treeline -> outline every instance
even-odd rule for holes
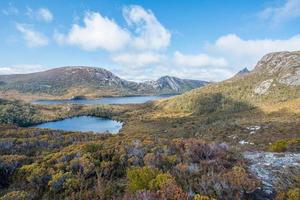
[[[38,116],[38,110],[35,109],[32,105],[18,101],[11,101],[0,99],[0,124],[12,124],[20,126],[26,126],[39,122],[40,120]]]

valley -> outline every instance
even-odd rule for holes
[[[300,52],[281,52],[268,54],[261,59],[252,71],[237,75],[227,80],[191,90],[179,95],[138,104],[75,104],[71,102],[60,104],[31,104],[25,101],[13,100],[1,100],[0,105],[0,177],[0,196],[24,196],[31,199],[142,199],[146,196],[156,199],[264,199],[284,198],[298,192],[300,168],[299,158],[300,154],[300,90],[299,80]],[[57,121],[80,116],[100,117],[112,119],[123,123],[123,126],[117,134],[68,131],[33,128],[27,127],[46,122]],[[33,99],[31,95],[48,94],[53,98],[60,94],[65,98],[72,95],[63,90],[39,88],[32,84],[41,84],[28,78],[21,80],[7,76],[1,78],[7,85],[1,88],[8,91],[16,89]],[[72,94],[78,96],[98,97],[100,89],[96,87],[97,95],[91,95],[86,89]],[[133,92],[127,86],[134,83],[112,82],[123,85],[122,92]],[[24,86],[31,85],[24,89],[16,88],[15,84]],[[277,160],[285,164],[284,166],[276,164]],[[137,92],[145,91],[146,86]],[[255,162],[260,158],[260,163]],[[278,170],[283,172],[278,174]]]

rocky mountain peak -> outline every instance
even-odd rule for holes
[[[247,67],[244,68],[237,73],[236,74],[235,76],[239,76],[244,75],[250,73],[250,69],[249,71]]]
[[[257,64],[254,70],[254,72],[266,75],[268,79],[272,78],[282,84],[294,86],[300,86],[300,51],[289,52],[285,51],[287,52],[281,52],[271,53],[264,56]]]
[[[178,93],[190,90],[191,89],[203,86],[209,83],[209,82],[198,80],[185,79],[181,79],[176,77],[168,76],[163,76],[158,79],[154,81],[148,81],[144,83],[162,92],[166,92],[169,91],[168,93],[172,92],[173,93]]]
[[[295,68],[299,68],[300,66],[300,51],[296,51],[290,52],[287,51],[283,52],[278,52],[266,54],[257,64],[255,68],[255,71],[264,71],[269,73],[272,74],[285,70]]]

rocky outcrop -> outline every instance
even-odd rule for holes
[[[273,79],[269,79],[269,80],[264,81],[257,86],[254,90],[254,93],[259,95],[263,95],[264,94],[268,91],[271,86],[273,82]]]
[[[260,73],[270,77],[274,77],[279,83],[292,86],[300,86],[300,51],[296,51],[292,52],[281,52],[271,53],[264,56],[257,64],[254,70],[254,72]]]
[[[300,68],[298,69],[292,74],[287,74],[280,78],[278,81],[283,84],[295,86],[300,86]]]
[[[273,189],[277,186],[282,187],[280,186],[288,187],[291,183],[290,179],[291,179],[292,174],[300,173],[300,154],[288,153],[283,153],[261,152],[244,152],[244,157],[250,161],[249,171],[254,175],[262,182],[262,186],[260,191],[256,191],[256,199],[274,199],[275,195],[275,190]]]

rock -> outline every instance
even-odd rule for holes
[[[246,127],[247,130],[250,131],[250,134],[254,134],[259,130],[261,129],[261,126],[255,125],[253,126]]]
[[[254,143],[243,140],[238,142],[240,143],[239,144],[243,145],[247,144],[254,145]]]
[[[264,81],[258,86],[254,89],[254,93],[259,95],[263,95],[264,94],[268,91],[272,84],[273,80],[274,79],[271,79]]]
[[[263,57],[257,64],[255,68],[255,71],[264,71],[270,73],[268,74],[273,74],[293,68],[298,67],[300,66],[300,51],[289,52],[285,51],[286,52],[277,52],[268,54],[264,56]]]
[[[271,53],[264,56],[258,63],[253,71],[260,74],[265,74],[270,77],[277,77],[275,78],[279,83],[292,86],[300,86],[300,51],[295,51],[293,52],[281,52]]]
[[[295,86],[300,86],[300,69],[299,69],[293,74],[288,74],[279,79],[279,82],[283,84]]]
[[[274,187],[278,185],[283,185],[288,187],[289,180],[291,175],[291,171],[298,171],[300,174],[300,154],[288,153],[282,153],[260,152],[245,152],[244,157],[250,161],[249,171],[258,178],[262,182],[262,186],[260,191],[256,191],[258,196],[266,196],[263,198],[256,198],[259,199],[273,199],[275,194]]]

